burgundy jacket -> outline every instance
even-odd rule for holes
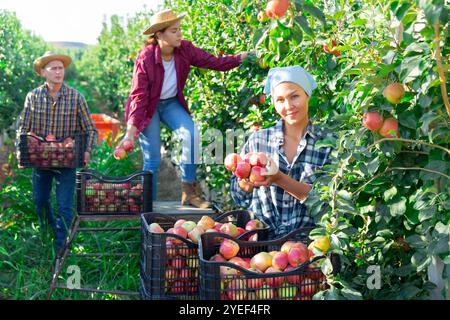
[[[162,61],[161,50],[158,45],[148,45],[140,51],[136,59],[134,69],[131,89],[130,94],[125,106],[125,119],[126,123],[137,127],[137,134],[143,131],[150,122],[159,101],[164,78],[164,67]],[[240,55],[235,55],[218,58],[203,50],[194,46],[191,42],[182,40],[180,47],[174,49],[174,59],[177,79],[178,99],[188,113],[190,113],[185,99],[183,95],[183,91],[191,66],[211,69],[219,71],[227,71],[240,65]]]

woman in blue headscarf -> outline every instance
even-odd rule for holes
[[[314,225],[313,219],[309,215],[303,203],[312,187],[315,177],[315,170],[326,164],[330,151],[330,147],[320,148],[315,146],[316,141],[322,138],[323,133],[312,125],[308,116],[309,99],[317,85],[312,75],[299,66],[271,68],[268,74],[264,91],[271,96],[271,100],[280,118],[275,126],[255,132],[251,135],[241,151],[241,156],[251,152],[262,152],[269,156],[269,162],[265,181],[252,183],[247,179],[241,180],[233,176],[231,186],[231,195],[237,205],[253,211],[256,217],[269,225],[271,232],[271,238],[280,237],[300,227],[310,227]]]

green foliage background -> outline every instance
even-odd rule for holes
[[[278,118],[269,100],[259,103],[268,67],[300,65],[311,71],[319,85],[310,101],[310,118],[319,125],[336,134],[335,139],[319,142],[334,147],[333,163],[324,169],[325,175],[317,181],[307,203],[318,225],[310,237],[329,236],[332,244],[331,252],[341,254],[343,266],[342,272],[334,277],[330,272],[330,262],[327,258],[321,265],[332,287],[316,295],[316,299],[427,299],[434,285],[428,281],[427,269],[433,259],[444,263],[443,277],[446,282],[449,276],[449,211],[449,115],[445,109],[441,87],[435,55],[438,47],[443,60],[443,72],[448,72],[449,58],[448,9],[441,0],[325,1],[293,0],[285,19],[259,22],[256,15],[265,8],[266,0],[180,0],[166,1],[165,6],[189,13],[182,23],[183,38],[214,54],[236,54],[246,51],[255,51],[256,57],[233,70],[224,73],[193,68],[185,92],[194,117],[203,133],[212,128],[220,129],[224,136],[227,129],[248,131],[253,124],[269,128]],[[141,34],[153,12],[142,12],[126,21],[116,16],[104,25],[97,45],[90,48],[76,61],[75,83],[87,82],[85,93],[93,109],[105,110],[123,120],[123,109],[130,85],[134,60],[145,39]],[[26,92],[36,84],[30,62],[44,50],[45,44],[37,41],[19,27],[18,20],[3,12],[2,20],[14,36],[0,38],[0,96],[3,104],[16,111],[1,124],[8,126],[20,110]],[[382,140],[378,134],[370,132],[360,124],[363,112],[376,111],[399,120],[400,139]],[[233,208],[228,192],[230,175],[221,165],[206,163],[200,167],[200,175],[217,194],[223,208]],[[401,82],[407,93],[398,105],[389,104],[382,95],[383,88],[391,82]],[[369,266],[379,266],[382,276],[380,289],[367,289],[367,271]],[[16,187],[2,189],[2,197],[9,197],[30,187],[26,182]],[[341,56],[324,53],[323,45],[336,40]],[[174,148],[169,131],[162,131],[166,148]],[[105,154],[99,152],[95,164],[102,164]],[[30,41],[30,46],[19,47],[25,41]],[[4,219],[2,225],[4,229],[10,220]],[[15,212],[21,212],[22,207],[15,207]],[[9,48],[6,56],[2,49]],[[443,84],[449,90],[448,82]]]

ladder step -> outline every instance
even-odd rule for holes
[[[62,289],[74,291],[90,292],[99,293],[107,293],[121,295],[139,295],[139,292],[129,291],[111,290],[107,290],[88,288],[70,288],[66,286],[61,285],[57,285],[53,288],[58,289]]]

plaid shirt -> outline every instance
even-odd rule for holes
[[[325,136],[323,132],[314,130],[313,124],[309,123],[305,135],[300,141],[292,165],[288,162],[283,149],[284,140],[283,121],[279,120],[275,126],[253,133],[244,146],[240,156],[242,156],[249,152],[263,152],[269,155],[279,167],[280,171],[296,180],[312,185],[317,178],[315,169],[326,165],[332,148],[328,147],[319,148],[315,146],[316,142]],[[231,195],[236,204],[242,207],[250,209],[256,217],[266,223],[270,228],[270,238],[278,238],[300,227],[311,227],[315,224],[303,203],[275,184],[269,187],[255,187],[252,193],[246,193],[238,186],[237,179],[234,175],[231,182]]]
[[[56,139],[62,139],[77,134],[84,133],[88,133],[87,150],[90,151],[96,142],[98,132],[93,122],[85,99],[78,91],[63,84],[55,101],[48,93],[48,89],[46,84],[45,84],[28,93],[25,101],[25,105],[21,117],[18,131],[19,135],[24,133],[33,132],[39,136],[45,137],[50,134],[56,135]]]

